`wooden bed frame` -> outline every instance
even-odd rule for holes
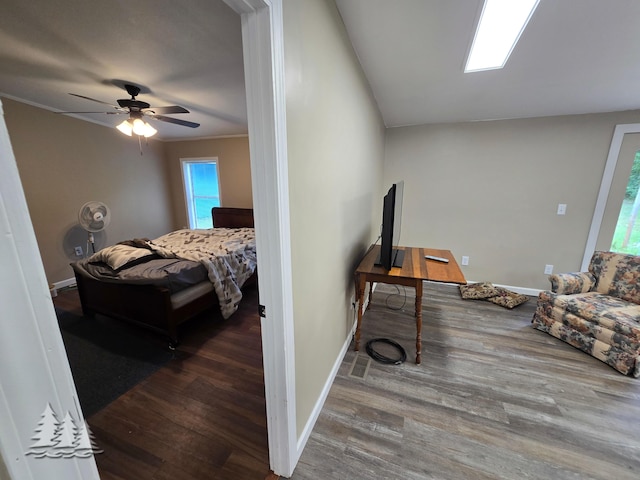
[[[210,291],[177,308],[172,307],[170,291],[166,288],[150,285],[137,285],[102,282],[78,273],[74,270],[83,313],[87,318],[99,314],[134,323],[167,335],[173,349],[178,343],[177,327],[181,324],[198,314],[219,305],[215,292]],[[253,209],[247,209],[214,207],[212,211],[213,223],[215,227],[237,228],[254,226]],[[255,273],[244,285],[254,284],[256,280]]]

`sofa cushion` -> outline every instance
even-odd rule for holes
[[[596,292],[592,292],[570,295],[558,295],[544,290],[539,296],[539,304],[548,304],[554,311],[547,311],[547,315],[552,316],[558,321],[563,321],[563,315],[570,314],[607,329],[612,332],[627,336],[631,342],[640,342],[640,305],[607,295]]]
[[[499,293],[498,289],[489,282],[482,282],[478,283],[464,285],[460,285],[459,289],[462,299],[486,299],[498,295]]]
[[[599,251],[594,253],[590,262],[589,270],[597,279],[597,283],[595,291],[617,297],[630,302],[640,304],[640,256],[629,255],[611,252],[601,252]]]
[[[636,377],[640,377],[640,363],[637,351],[633,352],[628,351],[594,337],[588,333],[578,330],[559,321],[555,321],[545,316],[537,311],[532,322],[534,327],[555,337],[587,353],[609,365],[625,375],[630,374]]]
[[[567,294],[582,293],[590,291],[595,285],[597,281],[594,275],[588,272],[574,272],[570,273],[565,273],[553,274],[548,277],[551,284],[551,290],[556,293],[563,294]]]
[[[498,295],[486,299],[487,300],[498,305],[511,309],[524,303],[528,300],[528,296],[512,292],[503,288],[498,288]]]

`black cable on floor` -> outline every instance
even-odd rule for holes
[[[403,294],[402,304],[398,307],[392,307],[389,303],[389,299],[393,297],[401,295],[401,291],[399,285],[393,285],[396,289],[396,293],[389,293],[385,300],[385,304],[388,309],[398,311],[402,311],[406,304],[407,298],[406,289],[403,288],[402,292]]]
[[[402,363],[406,360],[406,353],[403,347],[396,342],[392,340],[385,338],[379,338],[371,340],[366,343],[366,351],[369,356],[380,363],[400,365]],[[375,343],[384,343],[390,345],[398,350],[399,354],[399,358],[395,359],[387,357],[374,350],[373,345]]]

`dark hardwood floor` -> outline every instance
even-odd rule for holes
[[[485,301],[461,300],[456,286],[426,283],[423,298],[422,365],[415,365],[415,327],[413,315],[413,292],[408,288],[404,312],[388,309],[398,307],[401,297],[388,295],[396,288],[380,285],[364,318],[362,345],[372,338],[388,338],[399,342],[407,352],[407,361],[399,366],[372,362],[364,379],[348,375],[354,360],[370,360],[363,347],[359,355],[350,348],[291,480],[428,479],[595,479],[638,480],[640,476],[640,380],[624,376],[603,363],[565,343],[532,328],[530,322],[536,304],[535,297],[512,311]]]
[[[256,287],[248,287],[240,309],[226,321],[216,312],[208,312],[183,325],[181,329],[181,343],[169,363],[87,420],[97,444],[104,452],[95,456],[101,478],[105,480],[206,480],[223,479],[250,480],[271,478],[269,468],[260,325],[257,313],[258,296]],[[76,289],[61,292],[54,299],[55,307],[80,314],[81,310]],[[165,340],[153,333],[138,329],[145,338],[166,344]]]

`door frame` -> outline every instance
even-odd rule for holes
[[[282,0],[223,0],[241,16],[250,153],[258,267],[260,302],[267,314],[261,320],[261,324],[270,467],[276,474],[287,477],[291,476],[300,455],[297,444],[296,419],[294,325],[293,316],[292,286],[286,121],[286,105]]]
[[[581,271],[587,271],[592,256],[595,251],[596,244],[604,216],[608,197],[613,180],[617,164],[618,158],[625,134],[636,133],[640,133],[640,122],[633,124],[624,124],[616,125],[612,139],[596,203],[590,229],[587,240],[581,266]]]
[[[290,477],[299,457],[296,439],[295,374],[290,236],[285,99],[282,0],[223,0],[241,16],[249,127],[253,192],[258,256],[260,302],[266,308],[266,317],[261,320],[270,467],[277,474]],[[49,478],[53,480],[86,480],[99,478],[94,458],[76,459],[65,462],[49,462],[25,456],[26,446],[43,407],[39,403],[42,399],[49,400],[56,411],[74,411],[79,416],[81,411],[49,294],[47,282],[0,104],[0,225],[7,248],[1,252],[3,267],[0,284],[3,301],[3,328],[11,334],[0,335],[0,359],[6,354],[12,356],[0,364],[0,417],[4,420],[0,433],[0,473],[6,468],[11,478]],[[6,389],[5,380],[30,379],[11,383],[16,388]]]

